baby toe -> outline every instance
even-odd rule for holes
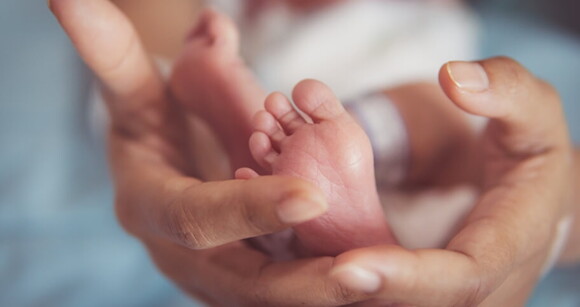
[[[278,150],[283,140],[287,137],[282,129],[281,129],[273,115],[265,111],[259,111],[256,115],[253,120],[254,128],[257,131],[262,132],[268,136],[272,142],[274,148]]]
[[[340,102],[328,86],[316,80],[304,80],[294,87],[293,98],[297,107],[312,119],[315,123],[318,122],[335,118],[345,113],[345,110]]]
[[[273,115],[280,125],[284,131],[288,134],[292,134],[300,127],[306,123],[304,119],[294,108],[289,100],[285,96],[280,93],[274,93],[267,97],[265,104],[265,107],[268,112]]]
[[[269,136],[262,132],[257,131],[252,134],[249,141],[249,146],[251,154],[255,161],[262,167],[267,170],[271,172],[272,168],[272,164],[275,158],[279,154],[273,149],[271,141]]]

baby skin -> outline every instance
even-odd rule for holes
[[[394,242],[384,217],[376,189],[371,145],[364,131],[346,111],[330,89],[320,82],[313,80],[306,80],[299,83],[293,91],[293,100],[296,106],[304,115],[300,114],[286,97],[278,93],[271,94],[265,101],[265,110],[257,113],[254,120],[255,131],[250,138],[250,151],[259,164],[274,175],[294,176],[312,182],[323,191],[329,204],[329,211],[321,217],[294,227],[299,250],[305,250],[312,255],[336,255],[353,248]]]
[[[293,99],[297,107],[304,115],[300,114],[286,97],[278,93],[272,94],[265,99],[265,110],[256,112],[261,106],[265,95],[238,55],[237,29],[228,18],[214,11],[207,11],[202,16],[197,28],[191,35],[182,60],[183,69],[178,69],[176,73],[185,74],[184,80],[191,80],[191,84],[174,89],[177,100],[196,111],[214,130],[226,148],[234,169],[243,166],[253,167],[256,163],[263,169],[254,171],[249,168],[239,169],[235,174],[239,180],[267,174],[297,177],[312,182],[322,190],[327,199],[329,210],[322,216],[308,222],[294,226],[295,244],[301,256],[334,256],[351,249],[379,244],[395,243],[383,214],[375,184],[371,145],[364,132],[345,110],[329,88],[317,81],[307,80],[300,83],[294,88]],[[250,112],[256,113],[251,120]]]

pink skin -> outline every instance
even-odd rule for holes
[[[239,51],[239,39],[237,29],[229,18],[209,9],[203,12],[197,25],[190,33],[182,55],[176,63],[173,76],[176,81],[188,80],[188,83],[178,82],[172,82],[172,92],[177,100],[203,118],[217,134],[229,155],[230,163],[233,170],[242,167],[257,167],[248,149],[247,141],[253,131],[252,126],[253,115],[262,108],[262,102],[267,96],[244,63],[238,55]]]
[[[294,92],[294,99],[298,105],[315,123],[309,124],[292,108],[288,100],[280,94],[272,94],[266,100],[266,111],[262,111],[265,94],[238,55],[238,35],[234,25],[228,18],[208,9],[202,16],[199,25],[191,32],[182,57],[176,64],[174,74],[181,80],[189,80],[188,84],[176,83],[172,89],[177,100],[192,109],[212,127],[228,152],[233,169],[243,167],[236,172],[236,179],[246,179],[258,176],[253,170],[260,166],[275,175],[296,176],[315,183],[324,191],[330,206],[329,212],[320,218],[294,227],[300,254],[307,255],[335,255],[354,248],[384,243],[394,243],[381,209],[375,186],[371,146],[364,132],[346,112],[327,87],[316,81],[304,81],[297,86]]]
[[[306,255],[325,256],[333,256],[354,248],[395,242],[386,223],[378,197],[375,184],[372,150],[369,140],[363,130],[346,111],[328,87],[318,81],[304,80],[296,86],[293,93],[293,99],[298,109],[306,115],[307,120],[293,108],[289,100],[279,93],[272,94],[266,100],[265,107],[267,111],[259,111],[254,119],[255,131],[250,140],[250,149],[257,162],[266,170],[271,170],[272,174],[298,177],[313,182],[325,193],[329,206],[329,211],[321,217],[294,227],[300,250],[304,250]]]

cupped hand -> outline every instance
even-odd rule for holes
[[[571,194],[571,161],[570,148],[558,98],[553,89],[510,60],[496,59],[480,62],[483,71],[459,63],[447,64],[440,74],[443,88],[456,105],[468,112],[493,119],[480,146],[484,154],[485,175],[481,185],[481,197],[461,230],[444,250],[408,250],[394,246],[384,246],[350,251],[336,258],[314,258],[285,262],[272,262],[269,257],[247,246],[242,239],[278,231],[323,213],[326,206],[319,190],[305,182],[290,178],[268,177],[258,179],[205,182],[192,176],[200,173],[198,151],[193,147],[197,131],[191,127],[194,116],[169,99],[166,85],[152,64],[128,20],[107,0],[51,0],[51,7],[83,58],[101,81],[106,95],[112,122],[109,138],[111,162],[117,193],[117,211],[121,222],[127,230],[144,242],[160,269],[186,292],[214,305],[339,305],[357,302],[375,304],[377,300],[422,306],[476,305],[483,302],[489,305],[522,304],[539,277],[557,237],[558,227],[568,214]],[[313,208],[319,208],[305,215],[286,207],[296,199],[311,202]]]
[[[264,177],[247,180],[230,180],[206,182],[194,177],[206,161],[195,154],[200,151],[192,145],[201,143],[196,139],[199,131],[193,123],[195,116],[171,100],[167,92],[167,86],[143,48],[134,29],[128,20],[113,4],[105,0],[53,0],[49,2],[53,12],[69,36],[82,57],[101,82],[111,119],[109,138],[110,160],[116,191],[116,208],[119,219],[125,228],[144,243],[158,266],[167,276],[188,293],[214,305],[338,305],[358,300],[327,275],[332,264],[333,258],[318,258],[279,263],[274,262],[267,256],[247,246],[243,239],[279,231],[322,214],[327,206],[321,192],[309,183],[297,179],[282,177]],[[308,212],[292,207],[297,204],[309,203]]]
[[[337,257],[331,274],[349,289],[370,295],[370,306],[381,302],[421,306],[516,306],[523,305],[540,277],[553,261],[570,220],[572,197],[572,152],[558,95],[552,87],[535,77],[512,59],[494,58],[479,62],[452,62],[445,65],[440,72],[440,83],[447,96],[460,108],[469,113],[490,118],[490,122],[477,148],[483,172],[479,186],[479,195],[475,207],[464,221],[459,231],[450,241],[445,249],[427,249],[409,250],[396,246],[381,246],[351,251]]]

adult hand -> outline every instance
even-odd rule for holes
[[[300,220],[297,216],[287,219],[281,218],[280,212],[301,212],[283,209],[296,200],[307,201],[321,213],[325,206],[319,191],[305,182],[288,178],[268,178],[244,181],[222,181],[205,183],[190,176],[198,170],[191,162],[197,160],[190,145],[194,140],[190,127],[191,116],[166,97],[166,87],[143,50],[135,33],[126,18],[107,1],[52,0],[52,9],[87,63],[101,80],[107,94],[112,123],[110,136],[111,162],[117,190],[117,207],[120,220],[127,230],[142,240],[163,272],[187,292],[215,305],[337,305],[376,299],[419,305],[469,305],[484,301],[491,304],[513,298],[523,300],[535,283],[555,235],[557,223],[567,210],[570,164],[569,147],[558,101],[552,90],[514,63],[502,59],[483,62],[490,88],[472,89],[455,74],[455,83],[451,78],[453,69],[442,72],[442,83],[449,96],[466,111],[494,118],[487,135],[487,171],[481,199],[463,228],[445,250],[410,251],[390,246],[356,250],[334,258],[314,258],[274,264],[267,256],[246,246],[241,239],[281,230]],[[328,278],[331,268],[337,281]]]
[[[378,301],[423,306],[473,306],[481,304],[491,306],[512,306],[523,305],[550,259],[558,234],[564,228],[571,213],[572,189],[572,152],[558,96],[552,87],[535,77],[514,61],[506,58],[496,58],[474,63],[453,62],[444,66],[440,73],[440,80],[443,90],[458,107],[469,113],[492,119],[478,148],[482,158],[483,174],[480,187],[480,194],[475,207],[464,222],[460,230],[443,250],[433,249],[408,250],[395,246],[380,246],[351,251],[337,257],[332,275],[349,289],[368,294],[373,300],[371,305]]]
[[[123,14],[107,0],[51,0],[49,5],[85,61],[102,83],[111,119],[109,138],[111,165],[116,191],[116,209],[122,225],[145,244],[160,269],[181,288],[213,305],[339,305],[358,300],[327,276],[333,258],[315,258],[275,264],[270,258],[246,245],[244,239],[278,231],[322,214],[327,206],[321,192],[309,183],[297,179],[280,177],[265,177],[256,179],[204,182],[191,176],[199,171],[194,162],[205,163],[194,152],[195,132],[190,127],[194,116],[169,99],[165,84],[143,48],[131,24]]]

